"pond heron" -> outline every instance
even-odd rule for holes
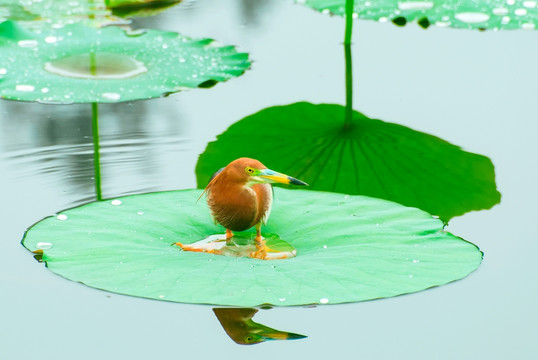
[[[277,253],[266,245],[261,233],[262,223],[266,224],[271,210],[273,195],[271,183],[279,183],[300,185],[307,186],[305,182],[269,169],[259,161],[251,158],[240,158],[233,161],[214,175],[207,186],[204,192],[207,192],[207,202],[215,221],[226,228],[226,241],[232,240],[233,231],[243,231],[255,226],[256,230],[256,251],[249,256],[258,259],[281,258],[276,254],[268,257],[268,253]],[[192,250],[186,245],[180,245],[185,250]]]

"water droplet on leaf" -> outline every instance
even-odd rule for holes
[[[495,8],[492,10],[493,14],[498,15],[504,15],[508,14],[508,9],[503,7],[498,7],[500,8]]]
[[[37,40],[21,40],[17,43],[19,47],[28,48],[33,48],[37,46],[38,44]]]
[[[480,23],[488,21],[491,17],[487,14],[478,12],[463,12],[455,15],[455,18],[460,21],[471,24],[478,23]]]
[[[15,87],[17,91],[27,92],[31,92],[35,90],[35,87],[32,85],[27,85],[23,84],[25,85],[16,85],[16,87]]]
[[[40,249],[44,250],[52,248],[52,244],[48,242],[38,242],[36,245],[37,248]]]
[[[112,93],[106,92],[108,93],[103,93],[101,96],[106,99],[109,100],[114,101],[118,101],[121,97],[121,95],[117,93]]]
[[[44,40],[45,42],[50,44],[53,43],[57,42],[58,39],[54,36],[47,36]]]
[[[397,7],[401,10],[427,10],[432,8],[434,4],[432,3],[434,2],[426,1],[411,1],[407,2],[399,2]]]

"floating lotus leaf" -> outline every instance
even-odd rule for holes
[[[473,29],[521,29],[534,30],[538,23],[538,0],[449,0],[415,1],[382,0],[376,1],[354,0],[354,16],[364,19],[383,21],[392,21],[398,25],[403,25],[407,22],[416,21],[425,28],[432,24],[442,27],[447,27]],[[317,10],[323,12],[344,16],[346,0],[297,0],[297,2],[304,4]]]
[[[297,249],[297,257],[283,260],[263,260],[182,251],[172,244],[176,242],[191,243],[225,230],[213,223],[205,201],[196,202],[202,190],[189,190],[129,196],[114,200],[87,204],[45,219],[30,228],[23,239],[23,245],[40,256],[50,270],[66,278],[97,288],[128,295],[178,302],[244,306],[267,304],[282,306],[309,304],[331,304],[375,299],[418,291],[465,277],[479,266],[483,255],[476,246],[444,231],[442,222],[421,210],[374,198],[310,191],[289,190],[276,188],[275,202],[269,223],[262,232],[277,234]]]
[[[121,23],[129,24],[119,17],[140,16],[148,16],[156,14],[173,6],[178,4],[183,0],[72,0],[68,1],[48,0],[26,0],[20,1],[21,4],[13,4],[14,1],[0,0],[0,19],[5,12],[5,18],[12,20],[33,20],[35,22],[26,24],[31,27],[38,27],[42,25],[35,21],[39,20],[59,26],[76,22],[94,26],[102,26]],[[39,17],[34,16],[30,17],[29,14],[39,14]]]
[[[40,15],[38,19],[22,19],[11,16],[7,18],[14,20],[42,20],[29,23],[28,26],[36,26],[36,28],[42,27],[42,22],[48,23],[52,23],[58,26],[77,22],[80,23],[91,24],[99,26],[120,21],[120,19],[113,16],[110,10],[108,10],[105,4],[105,0],[22,0],[18,2],[29,12]]]
[[[123,17],[146,16],[150,16],[155,15],[163,11],[180,3],[183,0],[106,0],[105,2],[108,9],[111,10],[113,15]]]
[[[191,39],[172,32],[149,30],[138,33],[129,33],[117,27],[97,29],[79,24],[68,25],[59,29],[50,29],[39,34],[27,31],[14,22],[6,21],[0,25],[0,98],[51,103],[117,102],[158,97],[188,88],[207,87],[240,75],[249,67],[248,54],[237,52],[233,46],[217,47],[211,39]]]
[[[62,17],[83,17],[87,18],[93,16],[106,12],[105,0],[71,0],[67,1],[49,0],[20,0],[19,3],[27,9],[39,15],[43,18]]]
[[[309,184],[311,189],[372,196],[398,202],[407,206],[418,207],[447,221],[451,218],[469,211],[489,208],[500,201],[500,193],[496,190],[494,167],[487,157],[463,151],[458,147],[436,137],[398,125],[369,118],[354,110],[352,122],[347,128],[345,122],[345,108],[339,105],[316,105],[308,103],[297,103],[289,105],[267,108],[234,124],[207,147],[199,159],[196,168],[198,187],[204,188],[215,170],[242,156],[257,158],[268,166],[303,180]]]

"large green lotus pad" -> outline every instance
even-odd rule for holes
[[[442,27],[448,27],[474,29],[519,29],[534,30],[538,24],[538,1],[534,0],[428,0],[379,0],[375,1],[363,0],[354,0],[354,16],[363,19],[377,20],[381,22],[392,21],[400,26],[411,21],[416,21],[425,28],[432,24]],[[295,0],[299,3],[305,4],[321,12],[345,16],[345,6],[346,0]]]
[[[476,246],[442,230],[442,223],[423,211],[383,200],[361,196],[347,196],[340,194],[276,188],[275,201],[268,226],[263,229],[264,233],[276,233],[297,249],[297,257],[283,260],[262,260],[182,251],[170,244],[177,242],[192,243],[224,230],[213,223],[207,207],[203,202],[195,203],[202,190],[188,190],[129,196],[109,201],[90,203],[45,219],[29,228],[22,244],[31,251],[42,252],[42,259],[50,270],[68,279],[113,292],[148,298],[179,302],[243,306],[270,304],[281,306],[354,302],[398,295],[422,290],[463,278],[476,269],[481,262],[482,254]]]
[[[68,25],[59,29],[47,28],[39,34],[26,30],[14,22],[6,21],[0,25],[0,48],[2,55],[0,62],[0,98],[51,103],[117,102],[158,97],[189,88],[208,87],[242,74],[250,65],[247,54],[237,52],[233,46],[218,47],[211,39],[191,39],[172,32],[149,30],[143,32],[129,33],[117,27],[97,29],[78,24]]]

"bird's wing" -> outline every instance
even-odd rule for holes
[[[205,193],[209,191],[210,186],[217,175],[221,173],[224,169],[224,167],[223,167],[213,174],[210,179],[208,184],[202,193],[199,197],[196,202],[198,202],[202,197]],[[215,223],[217,223],[216,221],[215,219]]]
[[[271,212],[273,200],[274,191],[272,187],[272,186],[269,185],[270,191],[267,191],[267,209],[266,209],[262,218],[262,221],[264,225],[266,225]]]

